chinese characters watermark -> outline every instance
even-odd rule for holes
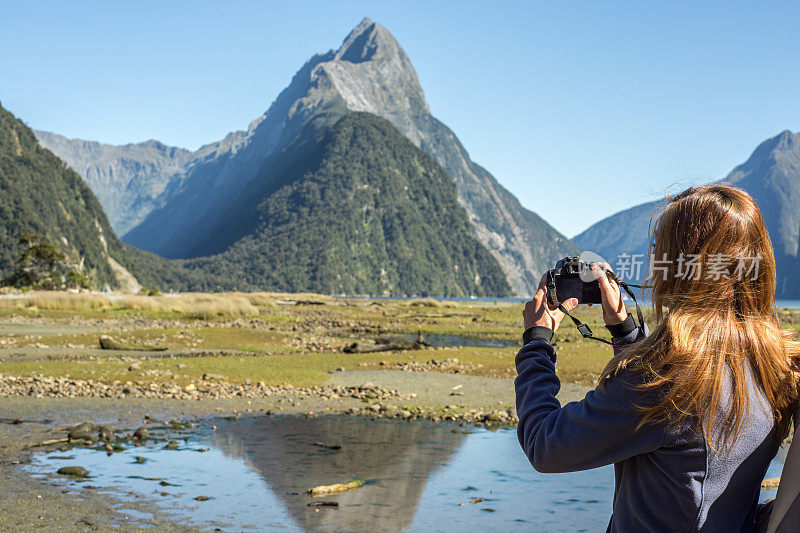
[[[689,280],[706,280],[717,281],[733,279],[740,281],[749,279],[754,281],[758,278],[760,262],[762,258],[760,252],[754,256],[721,254],[707,254],[705,262],[701,262],[701,254],[685,254],[681,253],[674,261],[667,258],[665,253],[660,259],[650,255],[650,279],[660,274],[665,281],[672,271],[673,277]],[[642,268],[645,263],[645,254],[633,254],[623,253],[618,255],[617,262],[613,265],[616,276],[622,281],[633,281],[642,279]]]

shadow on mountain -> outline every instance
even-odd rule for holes
[[[411,524],[427,481],[436,470],[451,459],[464,440],[464,434],[452,432],[452,428],[418,423],[382,422],[367,422],[329,417],[310,419],[298,417],[283,417],[246,424],[232,424],[218,429],[214,444],[227,455],[244,461],[263,478],[303,530],[352,531],[397,531],[407,529]],[[357,490],[323,498],[312,498],[306,494],[307,489],[315,486],[346,482],[356,478],[365,480],[367,484]],[[311,501],[337,501],[339,509],[308,507]],[[314,444],[319,442],[343,448],[339,451],[334,451]]]

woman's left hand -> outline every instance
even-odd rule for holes
[[[547,297],[546,278],[546,274],[541,281],[538,289],[531,301],[526,302],[523,312],[524,328],[526,330],[533,326],[543,326],[548,328],[555,332],[558,328],[565,315],[561,310],[556,307],[551,306]],[[573,298],[562,303],[567,311],[571,311],[578,303],[577,299]]]
[[[601,294],[604,323],[610,325],[621,323],[627,319],[628,313],[623,299],[621,293],[619,284],[613,277],[609,277],[608,273],[613,272],[608,263],[593,263],[591,269],[592,273],[598,282]]]

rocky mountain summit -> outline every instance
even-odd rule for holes
[[[537,286],[540,274],[558,258],[578,251],[577,247],[533,212],[527,210],[487,171],[473,162],[453,132],[431,114],[412,62],[388,30],[366,18],[346,38],[338,49],[314,55],[297,73],[264,114],[252,122],[247,130],[231,133],[222,141],[205,146],[191,155],[176,152],[171,160],[164,159],[158,149],[135,145],[140,150],[149,150],[141,173],[132,172],[129,183],[145,183],[149,186],[125,188],[123,172],[115,170],[121,181],[111,187],[111,169],[116,167],[98,162],[77,152],[66,157],[64,145],[50,145],[56,153],[65,157],[93,186],[110,190],[97,195],[111,206],[116,190],[131,190],[131,197],[124,200],[125,204],[139,206],[126,216],[119,208],[109,208],[120,228],[127,228],[138,216],[147,215],[123,237],[129,243],[170,258],[193,258],[221,253],[241,237],[241,233],[226,234],[220,223],[255,179],[271,179],[265,167],[281,167],[283,152],[310,126],[322,132],[350,111],[368,112],[386,119],[414,144],[434,157],[455,182],[459,199],[481,244],[498,260],[515,294],[526,295]]]
[[[523,208],[515,197],[499,184],[489,172],[472,161],[454,133],[431,114],[415,71],[407,56],[393,36],[382,26],[365,18],[351,33],[330,60],[321,63],[317,68],[323,70],[350,110],[370,112],[387,119],[415,144],[435,157],[456,182],[461,202],[467,210],[479,239],[498,259],[517,295],[529,295],[538,284],[541,273],[552,265],[557,258],[579,251],[571,242],[534,213]]]

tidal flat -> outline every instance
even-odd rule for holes
[[[141,296],[53,293],[0,295],[0,373],[9,376],[53,376],[109,383],[116,381],[144,384],[169,382],[183,387],[201,381],[204,374],[216,374],[229,383],[262,382],[271,385],[315,386],[327,384],[331,372],[362,370],[436,371],[506,379],[515,376],[513,359],[521,342],[521,303],[472,301],[338,299],[317,295],[231,293]],[[591,385],[609,357],[608,347],[581,339],[576,329],[565,323],[553,340],[559,354],[559,374],[563,382]],[[424,344],[420,349],[346,354],[346,348],[354,343],[370,346],[378,339],[412,340],[421,334]],[[104,350],[99,347],[99,335],[111,335],[124,346],[159,345],[167,348],[162,351]],[[576,313],[601,335],[605,333],[599,308],[580,307]]]
[[[135,446],[129,436],[137,427],[152,427],[166,420],[191,420],[208,431],[219,417],[243,420],[289,415],[311,420],[345,418],[362,420],[391,419],[400,424],[445,424],[457,431],[511,428],[516,424],[513,383],[514,359],[520,343],[522,303],[470,301],[343,299],[310,294],[201,294],[142,296],[54,293],[0,294],[0,457],[2,484],[10,489],[0,502],[0,528],[105,529],[114,526],[124,530],[149,525],[175,530],[202,527],[177,521],[139,492],[121,501],[119,493],[93,487],[91,481],[64,486],[47,477],[32,477],[26,466],[43,453],[59,453],[59,447],[95,448],[103,445],[94,434],[86,441],[64,442],[70,427],[85,421],[111,426],[125,442],[124,448]],[[567,321],[555,336],[562,402],[580,399],[592,385],[612,353],[606,345],[582,339]],[[605,334],[600,309],[581,307],[575,312],[599,335]],[[800,322],[800,311],[781,309],[781,320],[795,328]],[[118,349],[101,349],[99,336],[113,337]]]

